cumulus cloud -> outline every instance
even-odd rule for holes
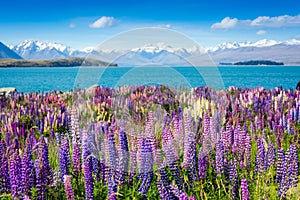
[[[116,24],[117,22],[117,20],[113,17],[105,16],[103,16],[88,26],[91,28],[103,28],[110,27]]]
[[[254,27],[259,27],[257,28],[266,27],[270,28],[291,27],[300,27],[300,15],[293,16],[287,15],[283,15],[281,16],[277,16],[273,17],[267,16],[260,16],[256,18],[251,20],[247,19],[248,20],[243,20],[235,18],[226,17],[220,22],[215,23],[210,27],[213,29],[226,29],[233,28]]]
[[[211,28],[216,29],[226,29],[235,27],[238,21],[238,19],[237,18],[233,18],[228,17],[224,18],[221,22],[216,23],[211,26]]]
[[[268,32],[264,30],[260,30],[255,33],[258,35],[263,35],[267,33]]]

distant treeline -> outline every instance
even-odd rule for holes
[[[283,62],[279,62],[267,60],[252,60],[250,61],[244,61],[232,63],[227,63],[221,62],[220,65],[284,65],[284,63]]]
[[[113,64],[98,60],[94,59],[88,58],[87,59],[78,57],[73,57],[75,58],[52,59],[48,60],[27,60],[7,59],[0,59],[0,67],[67,67],[86,66],[117,66],[117,64]]]

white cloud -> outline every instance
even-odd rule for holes
[[[255,33],[258,35],[263,35],[267,33],[268,32],[264,30],[260,30]]]
[[[221,22],[216,23],[211,26],[211,28],[215,29],[217,28],[222,29],[226,29],[235,27],[238,21],[238,19],[237,18],[233,18],[228,17],[224,18]]]
[[[116,24],[117,20],[113,17],[103,16],[88,26],[91,28],[103,28],[110,27]]]
[[[270,28],[291,27],[300,27],[300,15],[292,16],[287,15],[283,15],[281,16],[277,16],[273,17],[267,16],[260,16],[252,20],[246,19],[248,20],[243,20],[235,18],[226,17],[220,22],[218,22],[212,25],[211,28],[216,29],[227,29],[232,28],[253,27],[266,27]]]
[[[69,28],[75,28],[76,26],[76,24],[72,23],[70,25],[69,23]]]
[[[169,24],[167,24],[163,27],[167,28],[171,28],[173,27]]]
[[[171,29],[172,28],[171,24],[162,24],[160,25],[154,26],[154,28],[164,28]]]

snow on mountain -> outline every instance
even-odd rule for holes
[[[202,48],[198,46],[192,46],[188,48],[174,47],[164,43],[150,44],[146,44],[140,47],[126,50],[112,50],[98,49],[94,47],[87,47],[79,50],[71,48],[65,45],[57,43],[35,41],[33,40],[27,40],[20,44],[10,48],[25,59],[47,59],[56,58],[79,57],[87,57],[87,56],[107,61],[112,61],[131,65],[133,62],[138,64],[145,63],[153,63],[155,62],[165,64],[173,64],[177,62],[181,63],[185,61],[185,58],[198,56],[208,54],[217,62],[230,61],[234,61],[239,58],[244,59],[256,59],[261,58],[272,59],[279,58],[283,61],[288,59],[291,60],[297,60],[297,51],[300,47],[300,40],[293,39],[285,41],[279,41],[264,39],[254,42],[225,42],[213,47]],[[282,53],[282,51],[286,51],[286,53]],[[261,55],[262,52],[265,55]],[[289,53],[292,56],[288,56]]]
[[[25,40],[25,41],[11,48],[14,51],[18,54],[25,59],[38,59],[36,60],[45,59],[61,58],[65,58],[69,57],[69,53],[71,52],[71,48],[59,43],[43,42],[31,40]]]

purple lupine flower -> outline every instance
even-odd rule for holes
[[[245,147],[245,154],[246,164],[247,168],[250,168],[251,160],[251,137],[249,133],[246,133],[245,140],[244,149]]]
[[[210,131],[210,126],[211,122],[210,124],[210,119],[208,115],[207,114],[206,112],[204,116],[203,127],[204,127],[203,134],[204,137],[208,135],[209,135]]]
[[[286,152],[282,166],[282,175],[281,179],[279,183],[278,194],[279,197],[284,199],[286,195],[286,193],[290,186],[289,183],[289,176],[291,172],[289,168],[290,168],[289,165],[290,157],[290,153],[289,148]]]
[[[167,173],[166,169],[163,167],[159,169],[159,175],[160,175],[158,179],[157,180],[157,186],[161,199],[175,199],[175,197],[173,193],[171,192],[170,187],[170,180]]]
[[[125,177],[128,173],[129,156],[129,152],[128,145],[127,136],[125,132],[121,130],[119,133],[119,148],[120,152],[119,167],[118,171],[119,170],[121,174],[120,173],[119,182],[120,184],[124,183],[125,179]]]
[[[165,185],[164,184],[161,179],[158,178],[157,181],[157,187],[159,194],[162,200],[163,199],[169,199],[169,192]]]
[[[65,135],[62,141],[61,146],[59,150],[59,159],[60,165],[61,179],[63,180],[64,175],[69,175],[69,168],[71,164],[70,158],[69,147],[70,149],[69,144],[68,137],[66,136]]]
[[[109,129],[108,137],[107,142],[107,147],[109,159],[108,167],[109,167],[111,175],[109,176],[114,176],[118,175],[117,173],[118,163],[119,157],[118,159],[118,154],[115,142],[114,131],[114,126],[111,126]]]
[[[150,184],[153,178],[153,157],[151,145],[151,140],[146,138],[143,138],[140,151],[140,163],[139,176],[138,176],[141,181],[142,179],[142,182],[138,190],[141,194],[146,195],[147,192],[150,186]]]
[[[268,146],[268,148],[266,156],[266,161],[267,163],[266,162],[267,167],[274,166],[276,161],[276,151],[274,146],[272,142],[270,142]]]
[[[79,175],[81,171],[81,157],[79,144],[76,141],[73,145],[73,157],[74,173],[78,175]]]
[[[197,199],[193,196],[192,196],[188,199],[191,200],[195,200]]]
[[[262,173],[262,172],[266,171],[265,153],[265,151],[264,142],[260,139],[258,139],[257,142],[257,148],[258,150],[256,154],[256,170],[258,173]]]
[[[82,131],[82,159],[83,165],[87,158],[91,153],[89,147],[90,149],[89,142],[89,138],[88,131],[84,129]]]
[[[229,171],[230,169],[229,175],[230,185],[232,189],[232,199],[235,199],[237,197],[238,191],[238,179],[237,175],[236,162],[237,162],[236,159],[234,163],[231,159],[230,163],[230,167]]]
[[[64,175],[64,186],[66,195],[66,199],[69,200],[73,200],[75,199],[73,190],[71,181],[71,177],[68,175]]]
[[[181,193],[179,196],[179,200],[189,200],[188,195],[185,193]]]
[[[108,182],[108,199],[116,197],[116,195],[115,195],[117,191],[117,184],[115,180],[114,176],[110,176]]]
[[[248,185],[248,183],[246,179],[242,179],[241,182],[241,199],[244,200],[250,200],[250,195]]]
[[[169,167],[173,177],[174,177],[176,185],[181,191],[183,186],[183,181],[181,177],[180,171],[177,164],[177,160],[176,156],[175,149],[174,145],[172,143],[163,146],[163,149],[165,153],[166,162]]]
[[[85,187],[85,199],[88,200],[93,200],[94,198],[94,186],[92,173],[91,162],[91,156],[90,156],[88,157],[87,157],[83,164],[84,173]]]
[[[282,149],[278,149],[278,158],[276,172],[276,180],[279,184],[280,183],[284,172],[283,170],[284,158],[285,158],[284,154],[284,150]]]
[[[290,178],[289,183],[291,187],[297,187],[298,179],[298,171],[299,167],[298,158],[297,149],[295,145],[293,144],[291,144],[290,147],[290,165],[289,167],[290,175],[289,179]]]
[[[186,115],[184,119],[184,129],[185,133],[184,150],[184,156],[182,166],[187,169],[188,173],[188,177],[191,184],[196,180],[196,140],[195,135],[192,131],[191,129],[192,125],[192,119],[190,115]]]
[[[58,188],[60,185],[62,183],[60,170],[54,170],[53,173],[53,179],[52,183],[53,181],[52,185],[55,189],[59,189]]]
[[[31,188],[34,186],[34,164],[32,160],[32,158],[31,151],[29,146],[27,146],[24,151],[24,154],[22,160],[22,167],[21,171],[22,175],[21,181],[22,180],[21,186],[22,184],[22,193],[28,195],[30,195]]]
[[[43,136],[42,135],[39,141],[39,154],[41,158],[42,165],[43,165],[44,173],[43,175],[46,179],[46,184],[50,185],[52,181],[52,170],[49,162],[48,147],[47,143],[45,141]]]
[[[9,170],[9,163],[6,155],[4,154],[3,153],[2,158],[0,164],[0,183],[1,181],[0,188],[0,193],[10,193],[10,178],[9,173],[7,173]]]
[[[198,163],[198,169],[199,177],[200,179],[204,179],[206,175],[208,163],[208,159],[207,156],[200,155],[201,152],[199,150]]]
[[[21,161],[18,150],[17,152],[14,153],[10,159],[9,166],[9,174],[10,178],[11,192],[14,199],[19,199],[22,192],[21,181]]]
[[[2,140],[0,140],[0,184],[0,193],[9,193],[10,191],[10,183],[8,170],[8,161],[6,153],[6,143]]]
[[[23,199],[24,200],[31,200],[29,196],[25,195]]]
[[[225,158],[224,151],[224,146],[222,140],[219,140],[216,145],[216,172],[218,175],[219,176],[224,173],[224,162]]]
[[[136,174],[137,158],[137,152],[136,148],[137,144],[136,140],[132,137],[131,142],[130,160],[130,173],[129,182],[132,183],[133,179],[133,178]]]

